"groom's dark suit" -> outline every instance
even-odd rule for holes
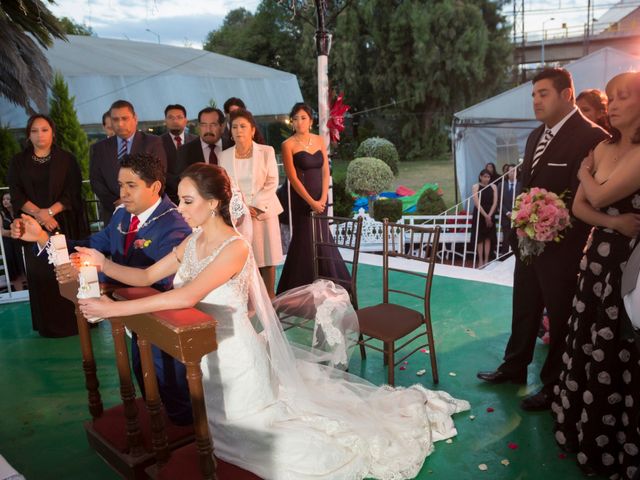
[[[192,230],[176,210],[169,211],[176,206],[165,196],[146,222],[139,229],[137,233],[134,242],[124,255],[124,246],[126,234],[120,232],[128,232],[131,215],[123,208],[117,208],[106,228],[82,241],[68,241],[71,252],[75,246],[90,247],[110,256],[114,263],[132,267],[145,268],[154,264],[168,254],[188,236]],[[185,366],[153,345],[152,350],[161,398],[169,418],[176,424],[184,425],[193,423]],[[144,394],[144,385],[136,336],[132,337],[132,364],[140,389]],[[167,277],[152,286],[157,289],[163,291],[171,289],[173,284],[173,277]],[[119,283],[114,280],[106,279],[110,283]],[[145,241],[149,241],[146,246],[142,245]]]
[[[588,234],[589,227],[573,217],[572,227],[565,231],[565,238],[559,243],[548,243],[543,253],[532,260],[528,265],[522,262],[516,253],[513,294],[512,333],[505,351],[504,363],[499,367],[500,371],[516,377],[526,374],[527,367],[532,360],[538,330],[543,309],[547,307],[550,323],[550,342],[548,355],[540,374],[544,388],[548,393],[558,379],[562,365],[561,358],[564,348],[567,322],[571,314],[572,301],[576,286],[579,263]],[[533,156],[539,140],[546,128],[543,124],[532,132],[527,141],[522,172],[522,189],[540,187],[558,194],[565,193],[565,200],[569,209],[579,184],[577,173],[583,159],[597,144],[609,136],[605,131],[582,116],[577,110],[562,126],[549,144],[532,173]],[[517,252],[517,244],[512,244],[513,249]]]

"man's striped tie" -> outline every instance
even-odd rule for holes
[[[118,152],[118,160],[122,160],[122,157],[127,154],[127,152],[128,140],[124,140],[121,142],[121,146]]]
[[[552,139],[553,135],[550,129],[546,129],[541,142],[538,145],[534,154],[533,163],[532,162],[531,172],[533,173],[534,170],[545,150],[548,144]]]

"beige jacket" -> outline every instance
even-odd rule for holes
[[[253,141],[253,161],[252,190],[249,198],[245,198],[246,204],[256,208],[264,212],[257,216],[257,220],[263,220],[279,214],[284,210],[276,195],[276,191],[279,184],[279,180],[278,169],[274,150],[272,146],[258,144]],[[235,169],[235,145],[223,151],[219,160],[219,165],[225,168],[231,178],[238,184]]]

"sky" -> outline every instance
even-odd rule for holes
[[[50,8],[56,16],[67,16],[77,22],[92,27],[99,37],[126,39],[149,42],[160,42],[164,44],[201,48],[208,32],[219,27],[228,12],[236,8],[243,7],[253,12],[261,0],[56,0],[57,4]],[[533,41],[541,37],[543,26],[548,36],[563,35],[562,23],[566,24],[570,33],[581,33],[587,20],[587,0],[525,0],[525,10],[526,14],[525,27],[527,38]],[[613,0],[593,0],[595,8],[593,17],[598,18],[617,2]],[[509,3],[503,8],[509,22],[513,19],[513,3]],[[622,0],[640,5],[640,0]],[[523,0],[516,0],[518,8]]]
[[[126,39],[149,42],[158,42],[158,35],[160,43],[178,46],[188,46],[200,49],[209,31],[219,27],[227,13],[236,8],[243,7],[254,12],[260,0],[56,0],[56,4],[49,7],[56,16],[66,16],[79,23],[90,26],[99,37]]]

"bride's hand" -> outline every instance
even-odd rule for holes
[[[100,318],[113,317],[117,317],[115,306],[117,302],[115,302],[105,295],[102,295],[100,298],[78,299],[78,303],[81,311],[85,318],[95,317]]]
[[[74,264],[80,263],[80,265],[75,265],[79,267],[83,263],[88,263],[97,267],[99,271],[103,271],[106,260],[104,255],[100,252],[92,248],[80,247],[79,246],[74,248],[79,252],[80,255],[73,255],[72,260]]]

